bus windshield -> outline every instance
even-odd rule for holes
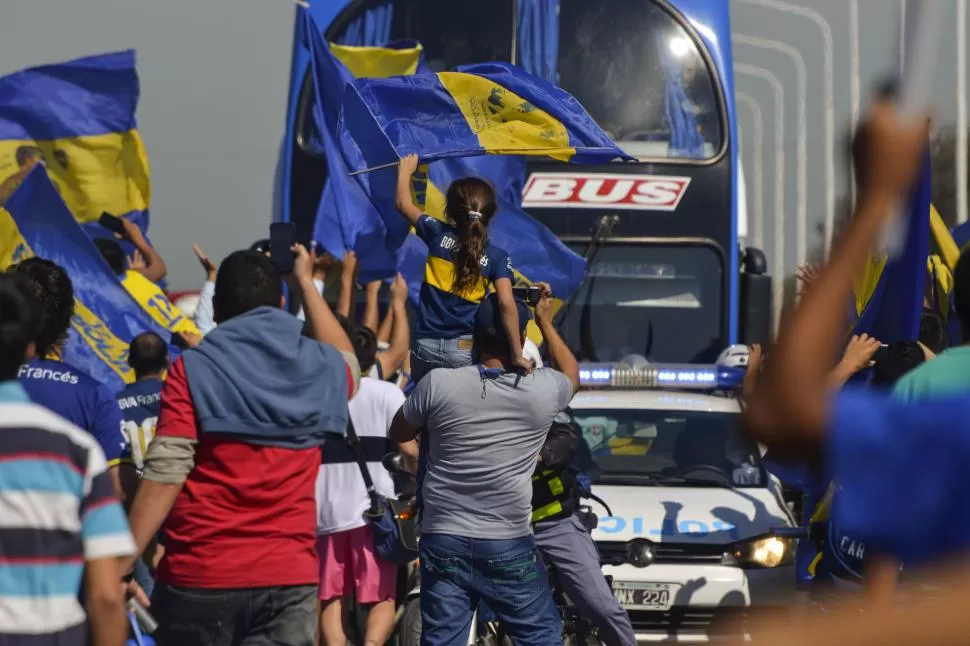
[[[722,311],[723,257],[712,245],[661,245],[605,243],[598,249],[584,282],[559,320],[561,334],[580,361],[617,361],[635,353],[655,362],[714,362],[724,343]],[[576,243],[568,245],[577,253],[584,254],[588,243]]]
[[[558,67],[560,86],[574,95],[606,132],[629,154],[643,158],[672,158],[709,159],[719,155],[724,142],[721,105],[714,77],[691,34],[660,5],[642,0],[561,0]]]

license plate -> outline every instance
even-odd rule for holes
[[[655,610],[669,610],[672,604],[672,599],[674,592],[674,585],[661,583],[641,583],[613,582],[614,595],[620,605],[626,609]]]

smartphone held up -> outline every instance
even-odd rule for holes
[[[295,256],[292,248],[296,241],[296,230],[293,223],[285,222],[276,222],[271,224],[270,229],[270,252],[272,261],[282,273],[288,273],[292,272]]]

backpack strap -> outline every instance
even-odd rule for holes
[[[357,434],[351,417],[348,414],[348,424],[346,432],[346,439],[353,453],[365,485],[370,502],[370,508],[365,514],[373,516],[380,516],[384,510],[383,500],[377,492],[371,475],[367,466],[359,436]]]

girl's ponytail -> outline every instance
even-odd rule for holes
[[[460,295],[470,292],[480,281],[482,273],[481,262],[487,243],[487,227],[496,210],[494,192],[491,186],[483,180],[476,178],[465,178],[452,183],[448,190],[446,201],[446,216],[455,223],[459,239],[458,246],[454,251],[455,278],[454,287],[456,293]]]

